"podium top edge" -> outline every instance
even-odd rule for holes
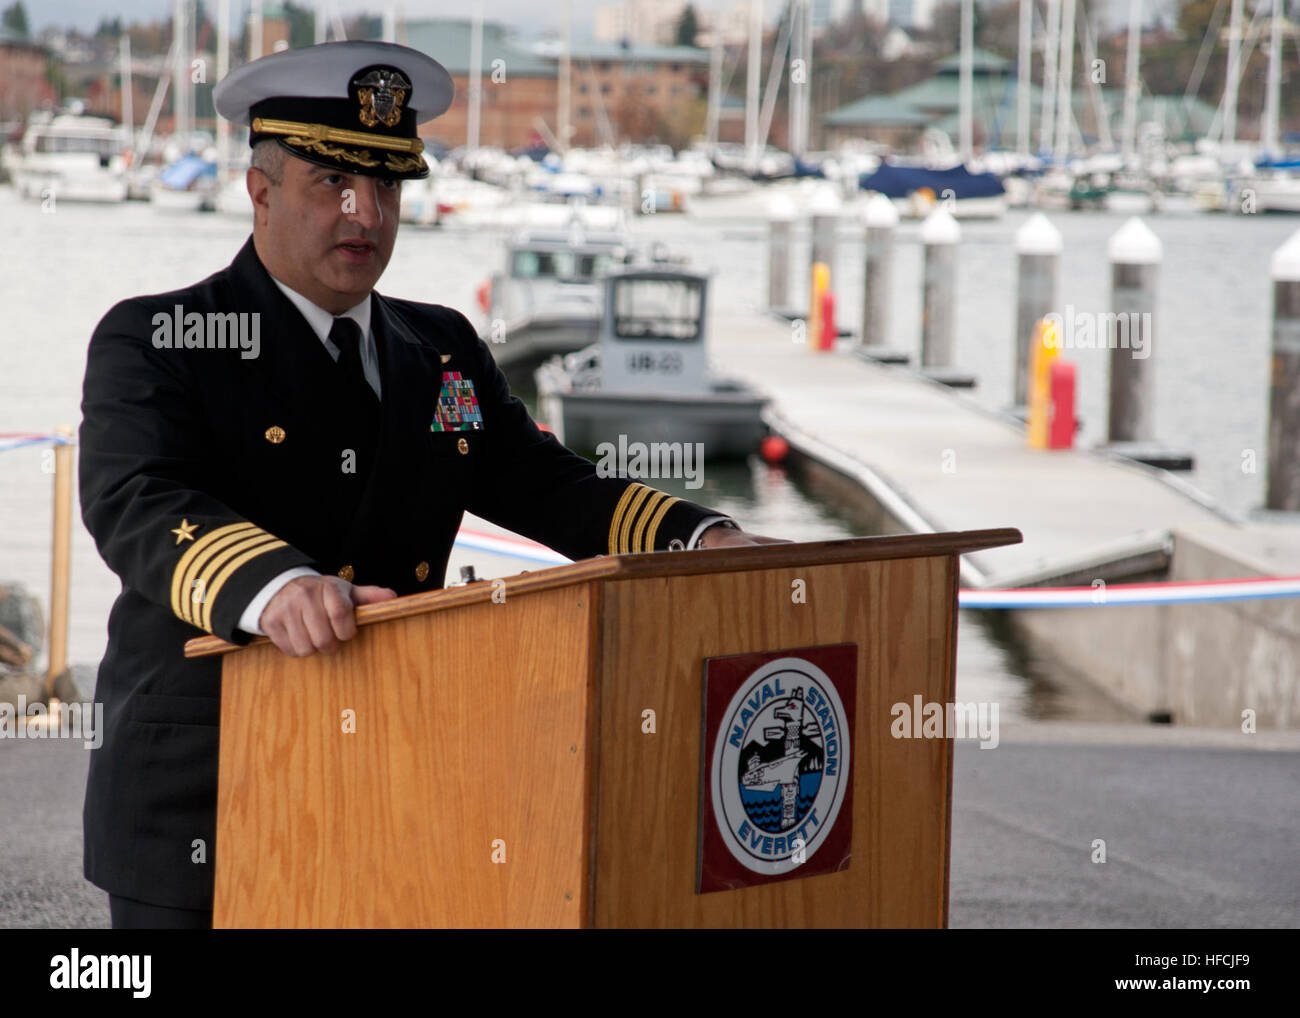
[[[744,571],[957,555],[1019,543],[1024,539],[1016,527],[981,530],[880,536],[734,547],[678,553],[656,552],[591,558],[569,564],[503,577],[509,594],[533,593],[578,583],[678,576],[726,571]],[[467,585],[434,590],[357,608],[357,625],[361,626],[491,600],[494,590],[493,581],[486,579]],[[185,657],[194,658],[225,654],[242,648],[213,635],[190,639],[185,646]],[[263,637],[255,639],[249,647],[270,642]]]

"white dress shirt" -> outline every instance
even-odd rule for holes
[[[252,635],[265,635],[259,625],[261,615],[271,600],[284,586],[297,577],[321,575],[315,569],[299,565],[278,575],[259,591],[242,613],[237,628]],[[369,294],[363,301],[340,316],[353,319],[360,326],[362,337],[361,358],[366,379],[377,394],[381,396],[381,381],[375,340],[370,328],[371,314],[371,298]],[[301,313],[334,360],[338,359],[340,351],[329,338],[335,316],[272,277],[273,281]],[[709,526],[729,518],[721,515],[705,518],[696,528],[687,547],[692,549],[696,548],[701,535]]]
[[[364,374],[372,389],[382,398],[380,374],[375,340],[370,328],[371,316],[371,297],[369,293],[362,302],[337,317],[349,317],[359,325],[363,339],[360,351]],[[321,575],[311,567],[301,566],[289,569],[275,577],[252,599],[242,614],[237,628],[253,635],[265,635],[258,625],[261,615],[269,601],[290,581],[300,576]],[[329,338],[335,316],[273,277],[273,282],[296,307],[336,362],[341,351]]]
[[[382,400],[381,380],[375,339],[371,331],[371,297],[369,293],[362,302],[338,316],[320,307],[276,279],[272,278],[276,285],[295,306],[303,316],[331,356],[336,362],[340,354],[339,349],[329,338],[335,317],[346,317],[355,321],[361,329],[362,340],[360,354],[366,381]]]

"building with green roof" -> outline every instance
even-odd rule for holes
[[[448,18],[407,22],[404,43],[429,55],[443,65],[452,76],[469,75],[473,20]],[[556,61],[538,54],[527,43],[520,40],[503,24],[484,20],[483,24],[482,47],[483,74],[489,75],[497,61],[501,61],[506,75],[524,78],[555,78],[557,74]]]
[[[685,46],[658,46],[586,40],[576,40],[571,44],[570,51],[573,60],[670,63],[692,64],[707,67],[710,57],[708,50]]]
[[[903,150],[915,147],[925,130],[932,128],[947,134],[955,147],[958,142],[960,111],[960,58],[955,53],[937,62],[935,75],[885,96],[863,96],[820,117],[831,145],[850,138],[866,138]],[[1018,81],[1014,62],[977,48],[972,52],[972,127],[976,149],[1009,149],[1016,144],[1018,108]],[[1201,100],[1181,96],[1145,97],[1139,103],[1139,123],[1158,122],[1169,140],[1190,140],[1205,135],[1215,111]],[[1099,136],[1097,114],[1092,97],[1086,89],[1072,91],[1070,101],[1076,125],[1089,142]],[[1113,138],[1118,139],[1122,120],[1122,96],[1113,89],[1103,91],[1106,117]],[[1029,86],[1031,138],[1038,144],[1044,90],[1032,82]]]

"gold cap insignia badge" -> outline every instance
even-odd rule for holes
[[[353,81],[360,107],[359,112],[360,122],[367,127],[373,127],[381,123],[388,127],[396,127],[401,120],[403,103],[410,93],[411,85],[405,76],[393,68],[375,68]]]

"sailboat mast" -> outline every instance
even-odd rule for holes
[[[961,0],[961,48],[959,70],[959,157],[964,162],[969,161],[973,154],[973,0]]]
[[[1239,66],[1242,35],[1242,0],[1232,0],[1229,33],[1229,49],[1227,63],[1227,75],[1223,100],[1224,112],[1222,136],[1222,144],[1226,147],[1232,146],[1236,140],[1236,123],[1238,99]]]
[[[1110,116],[1101,84],[1096,80],[1096,76],[1090,73],[1086,77],[1095,123],[1095,130],[1101,151],[1112,152],[1115,146],[1110,127]],[[1079,19],[1082,29],[1083,57],[1086,65],[1090,68],[1097,66],[1098,51],[1088,11],[1085,5]]]
[[[480,142],[482,42],[483,24],[483,0],[475,0],[473,8],[469,76],[469,105],[467,127],[467,148],[471,154],[477,151]]]
[[[805,115],[806,92],[810,69],[805,59],[805,45],[808,29],[806,22],[807,0],[792,0],[789,10],[792,21],[791,54],[792,60],[789,90],[788,131],[789,139],[788,148],[795,157],[802,157],[807,147],[807,137]],[[795,60],[805,61],[799,65],[800,73],[795,75]]]
[[[261,0],[254,0],[249,16],[248,29],[248,46],[247,61],[259,59],[263,54],[264,41],[263,36],[263,14]]]
[[[1129,19],[1125,68],[1125,87],[1123,121],[1122,152],[1126,164],[1133,159],[1136,150],[1137,113],[1139,94],[1139,74],[1141,19],[1141,0],[1129,0]]]
[[[217,18],[217,64],[216,73],[218,82],[224,80],[229,70],[230,59],[229,38],[230,0],[219,0]],[[217,165],[218,180],[221,185],[225,184],[230,162],[230,123],[225,117],[217,116],[216,121]]]
[[[1277,0],[1272,0],[1270,16],[1270,41],[1263,131],[1261,133],[1264,151],[1271,157],[1276,158],[1279,153],[1280,87],[1282,52],[1281,36],[1282,4]]]
[[[803,61],[803,81],[800,94],[800,154],[805,153],[810,144],[811,108],[813,65],[813,49],[811,19],[811,0],[801,0],[801,54]]]
[[[751,0],[751,10],[747,73],[745,140],[747,167],[751,172],[756,171],[758,164],[759,96],[761,61],[761,43],[763,12],[763,0]]]
[[[564,25],[562,39],[562,49],[559,70],[557,122],[557,134],[562,152],[567,150],[571,140],[572,129],[570,125],[571,63],[570,55],[572,28],[572,0],[564,0]]]
[[[763,99],[758,140],[760,150],[766,146],[775,107],[775,102],[787,56],[793,53],[790,49],[792,28],[794,24],[794,18],[786,21],[776,43],[769,72],[767,88]]]
[[[130,36],[128,31],[123,30],[120,40],[120,69],[122,122],[126,148],[134,154],[133,81],[132,77]]]
[[[187,101],[190,93],[189,79],[189,37],[186,14],[187,0],[173,0],[173,36],[176,42],[173,66],[173,133],[186,139],[187,145],[190,132],[188,120],[189,113]]]
[[[1055,106],[1057,86],[1057,73],[1059,57],[1059,32],[1061,0],[1047,0],[1046,16],[1046,33],[1044,47],[1044,59],[1040,135],[1039,148],[1044,153],[1052,152],[1055,117]]]
[[[1022,156],[1028,156],[1030,151],[1030,92],[1031,76],[1033,0],[1020,0],[1019,13],[1019,31],[1017,53],[1018,70],[1017,77],[1017,153]]]
[[[1058,92],[1055,115],[1056,119],[1056,139],[1054,149],[1054,159],[1061,164],[1068,158],[1070,143],[1070,134],[1073,123],[1072,90],[1074,37],[1076,14],[1076,0],[1064,0],[1061,15],[1060,65],[1057,78]]]
[[[707,136],[710,147],[718,143],[718,131],[721,95],[721,81],[723,54],[723,49],[720,32],[715,28],[713,43],[711,48],[708,91]]]

